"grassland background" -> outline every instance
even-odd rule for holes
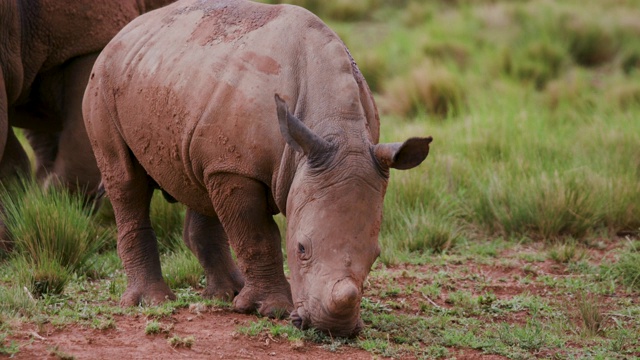
[[[569,248],[596,249],[610,242],[630,242],[632,251],[625,255],[632,275],[619,281],[637,294],[639,258],[635,241],[640,231],[640,4],[639,0],[564,1],[536,0],[333,0],[327,1],[301,0],[286,2],[304,6],[320,16],[342,37],[374,92],[381,115],[381,142],[401,141],[412,136],[434,136],[430,155],[422,166],[409,171],[393,171],[385,202],[385,213],[380,236],[382,251],[380,262],[385,266],[421,261],[430,256],[461,253],[474,246],[491,248],[498,241],[505,247],[528,244]],[[180,241],[183,209],[156,198],[152,214],[163,255],[165,277],[172,287],[201,285],[201,271]],[[121,271],[115,251],[115,232],[108,207],[89,217],[98,228],[91,237],[100,239],[99,261],[87,260],[83,267],[58,271],[65,282],[79,278],[107,278]],[[7,289],[32,283],[34,273],[25,275],[19,264],[38,267],[32,256],[14,255],[3,262],[3,281]],[[22,293],[3,290],[9,304],[28,304]],[[116,299],[123,286],[121,278],[109,290]],[[6,314],[16,312],[8,304]],[[28,205],[47,200],[32,200]]]

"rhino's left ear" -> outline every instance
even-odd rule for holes
[[[308,156],[318,153],[324,153],[329,147],[329,143],[314,133],[301,121],[296,117],[290,113],[284,100],[277,94],[275,94],[275,99],[277,110],[277,114],[281,133],[288,144],[295,150],[303,153]]]
[[[429,152],[429,145],[432,141],[432,137],[430,136],[426,138],[411,138],[402,143],[398,143],[378,144],[374,146],[374,153],[379,162],[385,166],[392,168],[403,170],[410,169],[417,166],[425,160]]]

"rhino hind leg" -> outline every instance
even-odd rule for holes
[[[127,287],[120,301],[122,306],[135,306],[141,304],[158,304],[168,300],[175,300],[175,296],[163,280],[157,243],[155,234],[151,226],[149,215],[150,205],[153,189],[149,184],[146,173],[134,158],[132,166],[128,166],[128,171],[123,168],[121,172],[114,172],[118,174],[126,174],[126,176],[115,177],[105,176],[105,186],[113,207],[118,228],[117,248],[127,276]],[[111,170],[106,173],[115,174]]]
[[[261,182],[237,175],[224,174],[214,176],[208,187],[214,208],[223,226],[236,253],[239,267],[245,279],[244,287],[235,298],[233,304],[236,311],[246,313],[257,311],[263,316],[280,317],[288,315],[293,307],[290,287],[284,275],[280,236],[278,228],[269,210],[266,187]]]
[[[188,209],[186,213],[183,237],[186,244],[191,250],[204,268],[207,285],[202,295],[207,298],[215,298],[227,301],[231,301],[240,292],[244,285],[244,278],[232,258],[226,233],[217,217],[209,217]]]
[[[102,96],[95,96],[85,102],[86,127],[90,138],[96,143],[94,150],[97,162],[103,177],[103,184],[112,204],[118,230],[117,249],[127,277],[127,286],[120,302],[121,306],[135,306],[141,304],[156,304],[177,298],[163,280],[156,237],[151,225],[149,214],[151,198],[153,193],[152,183],[144,170],[121,137],[109,115],[107,107],[101,100]]]

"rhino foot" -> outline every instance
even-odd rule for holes
[[[217,299],[225,301],[232,301],[236,295],[238,295],[242,289],[244,285],[244,281],[241,276],[238,278],[231,278],[224,283],[220,282],[215,283],[208,281],[207,286],[201,295],[205,298],[212,299]]]
[[[252,289],[245,287],[235,299],[233,303],[235,311],[243,313],[250,313],[257,310],[262,316],[266,316],[272,318],[286,318],[293,309],[293,307],[290,292],[270,292],[260,291],[256,289]]]
[[[218,270],[215,274],[214,272],[207,273],[206,277],[207,285],[202,294],[203,297],[211,299],[217,299],[225,301],[232,301],[236,295],[238,295],[243,288],[245,283],[244,278],[235,265],[229,269]],[[235,264],[232,261],[231,264]]]
[[[176,296],[164,282],[156,282],[156,283],[140,285],[133,285],[129,284],[120,301],[120,305],[123,307],[128,307],[142,305],[157,305],[166,301],[172,300],[176,300]]]

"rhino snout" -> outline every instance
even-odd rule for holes
[[[329,334],[332,336],[347,337],[354,337],[358,335],[364,327],[364,322],[360,319],[359,314],[353,319],[322,318],[316,319],[312,318],[302,307],[291,312],[290,319],[293,325],[299,329],[304,330],[312,327]]]
[[[352,279],[348,278],[344,278],[336,282],[333,287],[331,294],[331,302],[329,306],[329,310],[334,316],[347,315],[351,314],[359,307],[361,296],[359,289]]]
[[[333,336],[352,337],[357,335],[363,329],[363,323],[360,317],[360,313],[361,291],[353,279],[349,278],[344,278],[337,281],[331,286],[324,288],[328,290],[323,297],[314,297],[298,304],[298,307],[290,314],[290,318],[294,326],[303,329],[314,327]],[[319,300],[324,297],[324,301]]]

